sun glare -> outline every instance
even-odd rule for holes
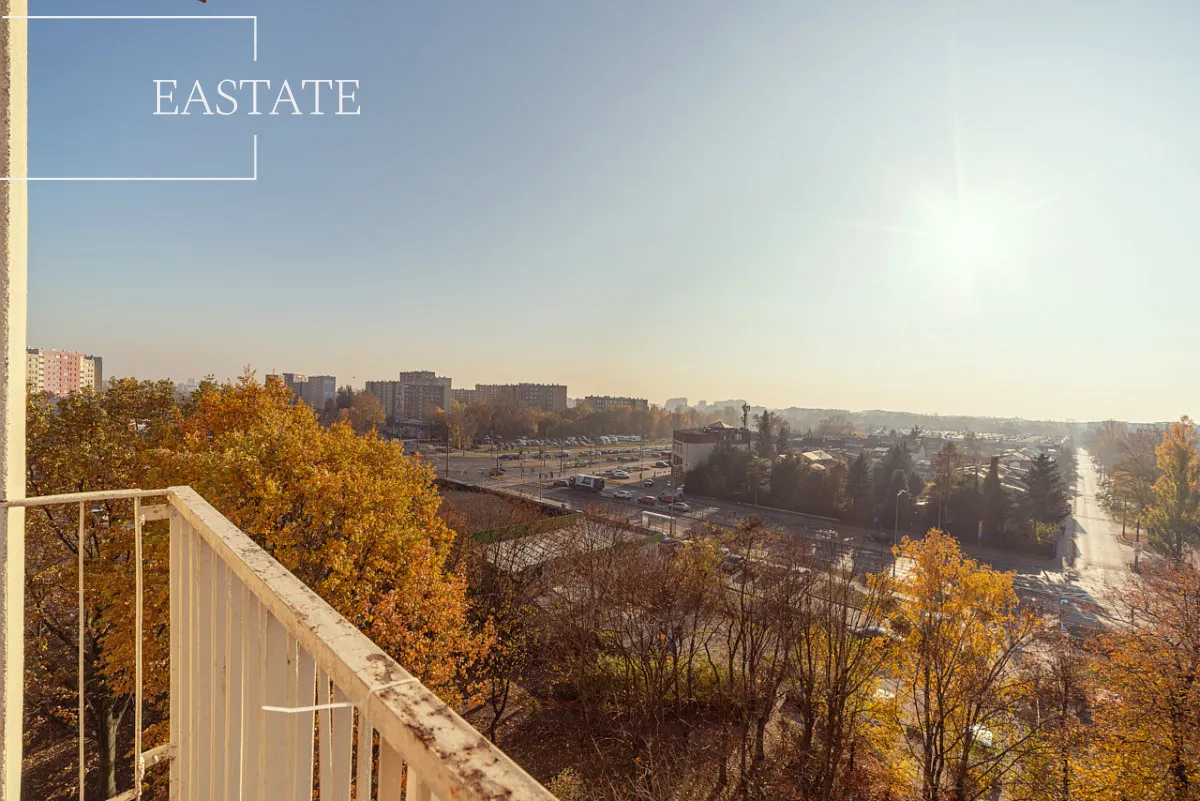
[[[987,260],[993,255],[995,245],[994,234],[990,226],[980,221],[967,218],[958,218],[947,233],[948,246],[954,259],[962,266],[971,266]]]

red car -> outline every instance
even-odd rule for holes
[[[656,496],[648,495],[643,496],[639,497],[637,502],[640,504],[652,506],[656,505],[657,501]]]

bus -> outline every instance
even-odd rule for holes
[[[569,485],[571,488],[585,490],[597,493],[602,492],[605,486],[605,479],[601,477],[580,474],[569,479]]]

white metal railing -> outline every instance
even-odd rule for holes
[[[171,800],[243,799],[269,801],[364,800],[553,799],[552,795],[188,486],[155,491],[131,490],[51,496],[11,501],[9,506],[79,505],[79,543],[85,539],[86,504],[124,498],[133,499],[136,577],[134,787],[115,799],[141,798],[146,768],[169,759]],[[170,520],[169,743],[142,751],[143,522],[165,518]],[[79,547],[80,690],[79,773],[81,800],[85,775],[83,622],[84,618],[84,549]],[[143,506],[143,498],[166,498],[167,504]]]

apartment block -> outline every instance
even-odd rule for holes
[[[487,401],[491,403],[502,403],[509,402],[524,406],[534,406],[544,411],[553,412],[564,411],[567,407],[567,387],[562,385],[525,383],[493,385],[477,384],[474,391],[475,399]]]
[[[103,369],[101,357],[59,350],[28,348],[26,357],[27,381],[36,392],[46,392],[55,397],[64,397],[87,386],[99,391],[103,388]]]
[[[365,388],[380,401],[388,417],[396,422],[413,421],[428,421],[430,411],[435,408],[445,410],[450,408],[453,399],[451,378],[438,376],[433,371],[402,371],[397,381],[368,381]]]
[[[593,411],[603,412],[626,407],[636,411],[648,411],[649,405],[647,399],[615,396],[586,396],[584,400]]]
[[[335,400],[336,396],[336,377],[327,375],[310,376],[303,374],[284,373],[272,376],[267,376],[280,378],[285,386],[291,391],[295,399],[308,405],[318,411],[323,410],[327,402]]]
[[[402,393],[400,381],[366,381],[366,391],[374,396],[381,404],[388,419],[393,420],[401,419],[400,414]]]

